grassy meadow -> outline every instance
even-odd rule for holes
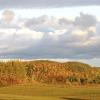
[[[48,85],[42,84],[38,83],[40,84],[26,85],[20,85],[12,86],[4,87],[0,88],[0,100],[100,100],[100,89],[99,85],[98,87],[93,87],[93,86],[91,87],[87,86],[89,87],[84,86],[86,87],[69,87],[61,85]]]

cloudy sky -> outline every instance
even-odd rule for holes
[[[68,60],[79,60],[90,64],[94,66],[100,66],[100,12],[100,0],[19,0],[8,0],[0,0],[0,59],[14,58],[29,59],[55,59],[63,61]]]

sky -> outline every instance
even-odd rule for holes
[[[58,61],[70,61],[68,60],[81,61],[90,64],[94,66],[100,66],[100,12],[99,14],[100,8],[100,0],[19,0],[8,0],[0,0],[0,59],[50,59]]]

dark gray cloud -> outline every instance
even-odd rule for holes
[[[89,27],[97,25],[96,24],[96,18],[94,16],[87,14],[80,13],[80,16],[75,18],[75,23],[74,21],[75,26],[77,26],[82,29],[85,30]]]
[[[72,31],[73,26],[76,28],[83,30],[88,30],[88,28],[96,26],[97,20],[95,16],[88,14],[80,13],[80,14],[79,16],[74,19],[76,20],[70,20],[66,18],[61,18],[57,20],[55,17],[49,17],[45,15],[35,18],[29,19],[26,21],[24,25],[27,27],[31,28],[32,29],[41,31],[45,32],[54,31],[55,29],[59,30],[60,29],[68,29],[70,28],[69,32],[70,30]]]
[[[0,0],[0,8],[45,8],[52,7],[50,8],[55,7],[59,7],[74,6],[81,6],[96,5],[100,5],[100,0],[19,0],[21,1],[17,0],[8,0],[10,1],[6,0]]]

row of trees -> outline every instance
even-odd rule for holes
[[[1,62],[0,65],[0,86],[3,86],[17,84],[22,84],[28,82],[33,82],[34,80],[40,82],[56,84],[60,84],[75,85],[95,84],[100,84],[100,68],[92,67],[86,64],[81,63],[77,62],[73,62],[61,63],[49,61],[34,61],[26,62],[16,61],[12,61],[10,62]]]

